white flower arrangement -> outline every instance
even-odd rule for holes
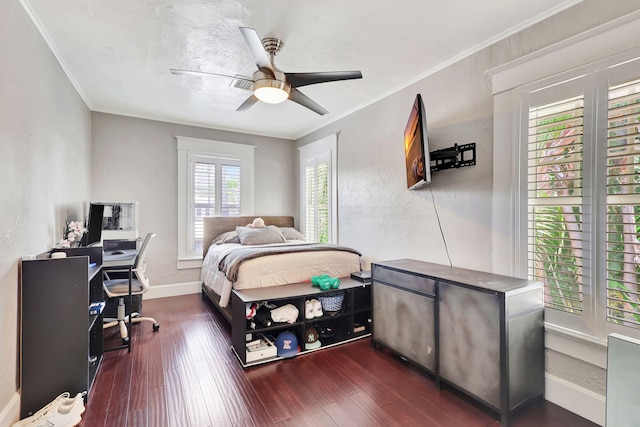
[[[71,221],[67,223],[66,228],[64,233],[64,237],[59,243],[61,247],[65,248],[69,248],[73,243],[77,242],[79,243],[83,235],[86,231],[86,229],[81,221]]]

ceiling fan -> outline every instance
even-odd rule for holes
[[[275,57],[285,44],[279,39],[271,37],[265,38],[261,41],[255,29],[247,27],[240,27],[241,33],[254,59],[258,69],[251,78],[190,70],[170,69],[173,74],[204,76],[218,76],[232,78],[246,83],[245,89],[253,88],[253,94],[238,107],[236,111],[245,111],[259,101],[273,104],[282,102],[288,99],[301,105],[321,115],[327,114],[329,112],[302,93],[297,88],[308,85],[336,81],[362,78],[361,71],[286,73],[276,68],[274,62]]]

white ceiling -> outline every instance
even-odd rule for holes
[[[296,0],[21,0],[90,110],[178,123],[295,139],[379,99],[454,61],[580,1],[536,0],[408,0],[400,2],[376,0],[326,0],[319,2]],[[287,72],[362,70],[363,79],[304,86],[301,91],[328,110],[329,114],[321,116],[290,101],[275,105],[258,103],[246,112],[234,111],[252,92],[228,86],[232,80],[220,77],[205,78],[170,74],[169,68],[188,69],[232,75],[250,76],[257,68],[239,31],[240,26],[253,27],[261,37],[278,37],[284,41],[284,49],[276,58],[277,67]]]

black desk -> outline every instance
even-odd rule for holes
[[[132,250],[124,250],[125,254],[114,254],[110,251],[103,253],[103,262],[102,267],[104,272],[108,272],[110,270],[124,270],[128,271],[128,295],[130,307],[133,307],[132,288],[132,270],[135,264],[136,258],[138,252],[136,248]],[[131,313],[129,313],[128,329],[129,335],[127,344],[103,350],[104,352],[117,350],[127,348],[129,353],[131,352],[132,344],[132,328],[131,330],[132,322]]]

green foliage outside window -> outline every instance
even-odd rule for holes
[[[577,101],[581,104],[577,108],[571,103],[566,106],[560,105],[560,112],[554,113],[554,106],[541,108],[540,119],[533,118],[530,124],[530,133],[529,156],[530,161],[529,178],[530,201],[529,210],[530,245],[529,252],[529,278],[543,282],[545,286],[545,305],[549,308],[557,309],[574,314],[582,314],[582,207],[568,201],[582,196],[582,114],[581,101]],[[564,112],[563,108],[572,111]]]

